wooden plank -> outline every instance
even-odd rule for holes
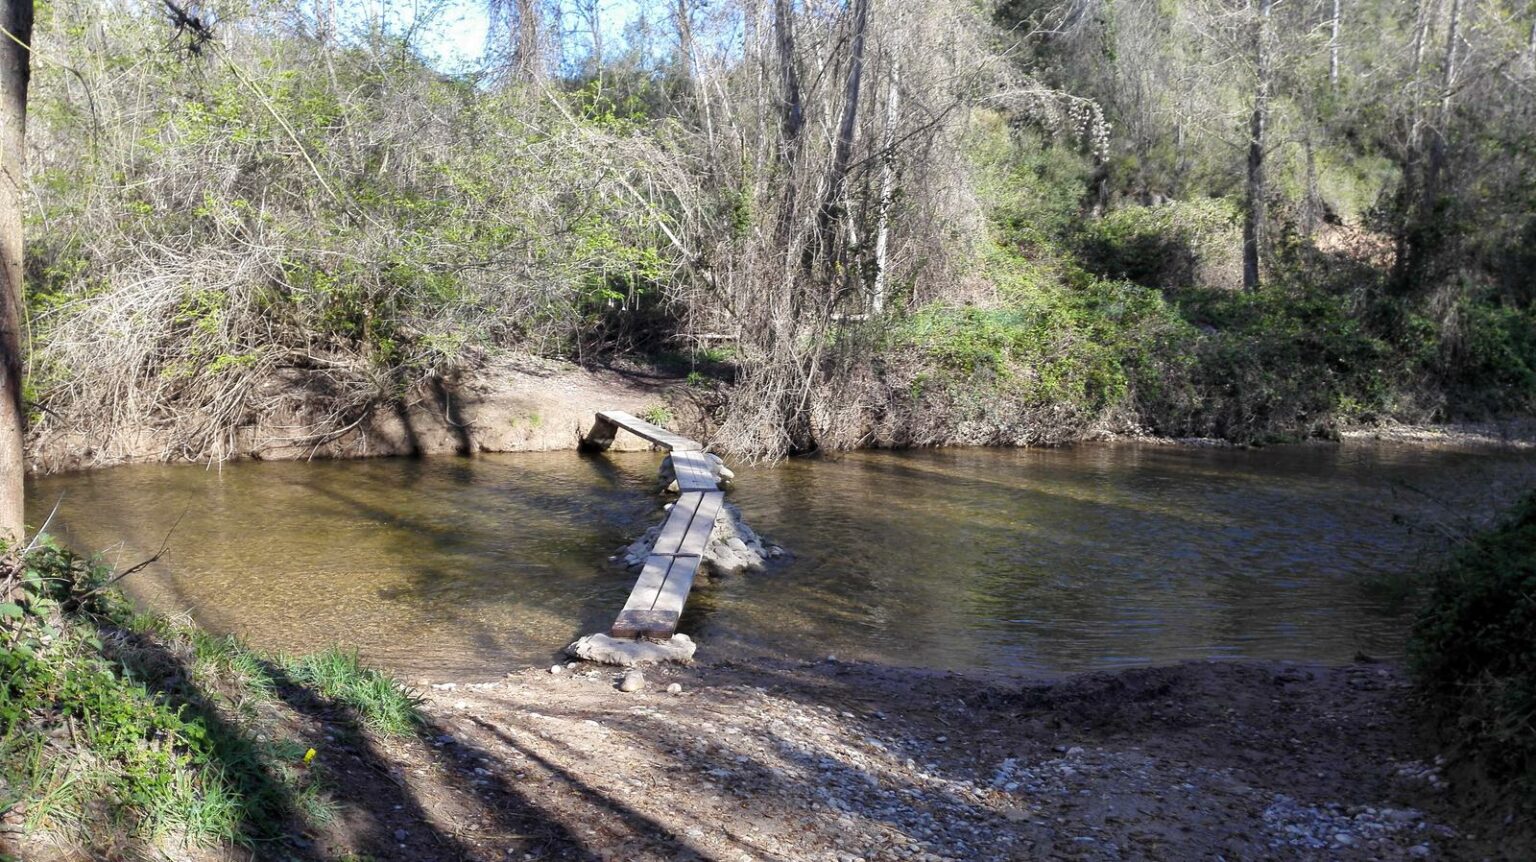
[[[670,511],[656,542],[653,547],[652,554],[671,555],[682,552],[684,540],[689,526],[705,495],[699,492],[689,492],[681,495]]]
[[[702,452],[688,451],[671,453],[671,461],[680,491],[718,491],[718,485],[714,477],[711,464]]]
[[[602,411],[597,414],[598,419],[615,425],[646,440],[674,451],[700,451],[704,448],[698,442],[674,433],[623,411]]]
[[[674,561],[681,550],[690,525],[704,495],[698,493],[684,494],[672,508],[653,547],[652,554],[648,556],[624,609],[629,610],[648,610],[654,607],[656,597],[662,590]]]
[[[678,615],[667,611],[628,610],[621,612],[610,630],[610,636],[617,638],[630,638],[649,637],[659,639],[669,638],[675,632],[678,621]]]
[[[682,552],[690,556],[676,558],[673,566],[658,592],[652,609],[665,610],[674,610],[680,615],[691,588],[704,551],[714,527],[715,519],[723,504],[724,495],[720,492],[706,493],[690,525],[682,546]]]
[[[629,599],[610,630],[613,637],[644,637],[666,638],[674,632],[694,580],[718,513],[723,505],[723,491],[685,493],[673,508],[658,538],[654,553],[648,557]]]

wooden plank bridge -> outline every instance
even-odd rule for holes
[[[657,540],[626,603],[610,629],[612,638],[668,638],[674,633],[709,540],[716,517],[724,502],[711,459],[697,442],[622,411],[599,411],[593,428],[583,442],[588,449],[607,449],[620,429],[669,450],[680,496],[669,512]]]

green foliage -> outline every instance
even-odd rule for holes
[[[332,647],[321,652],[282,660],[282,665],[293,683],[311,688],[323,696],[351,708],[365,726],[384,735],[404,735],[413,731],[419,722],[418,705],[421,698],[397,680],[376,670],[362,665],[355,650]]]
[[[1179,353],[1193,341],[1193,331],[1158,292],[1126,282],[1100,280],[1069,266],[1055,268],[1035,264],[998,249],[991,260],[991,278],[998,288],[999,302],[985,307],[931,304],[896,322],[884,342],[888,366],[900,355],[918,355],[923,360],[919,368],[908,370],[907,398],[957,413],[949,421],[1016,423],[1020,418],[1048,411],[1059,428],[1082,430],[1102,417],[1128,409],[1150,391],[1178,385],[1181,375]]]
[[[655,425],[665,427],[675,420],[671,410],[666,404],[650,404],[641,411],[640,418]]]
[[[47,831],[63,839],[110,845],[113,833],[164,846],[272,840],[305,823],[321,823],[333,815],[324,766],[304,759],[311,744],[254,708],[282,692],[306,689],[352,709],[360,725],[381,733],[408,733],[416,727],[416,698],[396,681],[360,665],[355,654],[336,649],[294,659],[275,659],[250,650],[233,637],[215,637],[188,624],[135,614],[122,595],[105,586],[106,571],[48,543],[28,554],[18,570],[0,573],[0,582],[14,574],[12,600],[0,604],[0,809],[25,800],[29,828]]]
[[[1456,310],[1456,328],[1451,333],[1440,360],[1446,382],[1453,394],[1457,412],[1475,417],[1491,414],[1529,411],[1536,406],[1536,309],[1503,303],[1463,299]]]
[[[85,805],[104,806],[111,825],[143,838],[173,837],[194,842],[228,839],[236,832],[239,810],[232,788],[211,764],[212,744],[208,727],[122,671],[104,655],[103,639],[92,626],[75,624],[59,612],[64,605],[106,613],[113,603],[94,601],[90,594],[102,581],[103,572],[52,546],[27,555],[19,574],[21,600],[11,606],[21,609],[0,627],[0,763],[7,792],[33,796],[29,819],[36,826],[54,821],[82,823],[90,814]],[[44,744],[51,729],[67,729],[77,751],[75,760]],[[0,799],[1,806],[16,800]]]
[[[1240,215],[1236,206],[1228,200],[1210,199],[1175,201],[1153,207],[1133,206],[1116,209],[1104,217],[1084,222],[1076,246],[1083,266],[1103,277],[1129,280],[1145,286],[1162,288],[1235,287],[1231,276],[1236,273]]]
[[[1077,221],[1087,192],[1089,161],[1071,147],[1051,144],[1038,134],[1011,129],[1001,114],[979,110],[970,131],[969,150],[977,171],[978,190],[987,207],[999,243],[1007,247],[1027,250],[1050,245]]]
[[[1536,498],[1534,494],[1515,507],[1502,525],[1469,541],[1435,578],[1426,605],[1415,627],[1411,649],[1414,667],[1441,720],[1464,755],[1476,761],[1493,781],[1512,784],[1523,791],[1528,805],[1536,805]]]

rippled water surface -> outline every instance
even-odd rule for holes
[[[1440,546],[1436,530],[1491,511],[1536,477],[1536,461],[1511,455],[1355,444],[1244,451],[1094,445],[1070,450],[870,452],[742,470],[731,496],[755,528],[793,551],[794,559],[765,573],[699,581],[681,625],[715,655],[755,650],[810,656],[830,653],[906,665],[1029,672],[1078,671],[1201,657],[1255,657],[1343,661],[1358,651],[1388,655],[1398,652],[1407,623],[1401,603],[1383,584]],[[34,524],[64,495],[55,526],[71,543],[126,566],[150,555],[180,516],[164,559],[125,582],[136,599],[160,611],[189,611],[202,625],[276,649],[300,652],[340,641],[398,672],[446,677],[485,676],[549,658],[578,633],[603,629],[622,604],[635,576],[606,562],[612,551],[661,517],[653,480],[659,454],[587,456],[562,451],[453,459],[130,467],[39,479],[30,488]]]

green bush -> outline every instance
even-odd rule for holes
[[[1469,541],[1434,579],[1427,603],[1415,627],[1411,649],[1413,666],[1441,721],[1459,749],[1497,782],[1509,782],[1526,794],[1529,803],[1536,803],[1536,497],[1534,493],[1517,506],[1502,525]]]
[[[1456,412],[1473,417],[1529,411],[1536,405],[1536,311],[1511,305],[1464,300],[1457,306],[1457,323],[1439,360],[1446,386]]]
[[[1238,210],[1227,200],[1207,199],[1173,201],[1157,206],[1122,207],[1083,225],[1074,244],[1083,266],[1104,278],[1129,280],[1148,287],[1167,288],[1207,287],[1236,288],[1236,252],[1240,250]]]
[[[897,320],[883,336],[880,366],[890,378],[891,396],[905,403],[901,407],[926,423],[956,429],[964,425],[990,442],[1050,442],[1077,434],[1102,421],[1113,421],[1142,402],[1155,403],[1169,391],[1178,391],[1188,376],[1183,357],[1196,335],[1159,292],[1126,282],[1100,280],[1068,264],[1032,262],[999,247],[989,262],[989,275],[999,293],[996,301],[987,305],[928,304]],[[940,429],[925,434],[916,442],[947,442],[950,437]]]

